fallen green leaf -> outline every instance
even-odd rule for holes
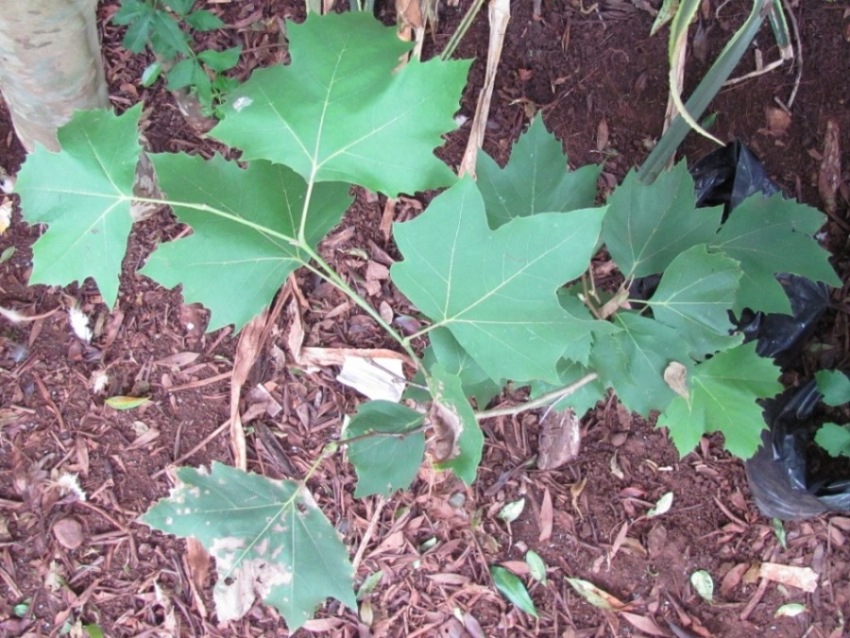
[[[544,585],[547,583],[547,568],[545,563],[541,556],[533,550],[527,550],[525,557],[525,561],[529,568],[531,577]]]
[[[794,617],[806,612],[807,608],[804,604],[798,603],[788,603],[778,607],[774,615],[776,617]]]
[[[608,611],[617,611],[625,608],[626,604],[607,592],[598,587],[592,583],[583,579],[566,577],[566,580],[575,591],[590,604],[598,608]]]
[[[508,523],[515,521],[521,514],[525,506],[525,498],[520,498],[520,499],[505,504],[498,513],[498,517]]]
[[[134,409],[143,406],[150,402],[150,397],[113,396],[105,399],[105,404],[113,409],[122,411]]]
[[[712,577],[706,570],[699,570],[691,573],[690,581],[695,590],[707,603],[713,603],[714,583]]]
[[[665,514],[671,509],[674,498],[674,492],[667,492],[661,496],[653,508],[650,509],[647,513],[647,518],[651,518]]]
[[[508,600],[520,610],[536,618],[539,617],[535,606],[525,586],[520,578],[505,568],[498,566],[490,566],[490,573],[497,590]]]
[[[286,620],[289,630],[293,632],[311,618],[317,605],[330,596],[356,611],[356,601],[353,589],[353,569],[345,546],[308,491],[299,482],[274,480],[214,462],[210,471],[184,467],[176,470],[180,482],[167,498],[161,500],[141,517],[141,522],[161,531],[179,536],[196,538],[215,559],[218,578],[213,591],[219,623],[241,618],[250,608],[256,597],[275,607]]]

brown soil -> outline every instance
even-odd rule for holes
[[[330,600],[297,636],[812,636],[841,637],[850,608],[850,516],[828,516],[785,524],[786,546],[752,502],[742,466],[711,439],[681,460],[663,432],[627,414],[612,397],[582,421],[582,449],[575,462],[546,473],[527,463],[537,453],[538,415],[496,419],[484,425],[487,441],[478,481],[468,490],[452,478],[423,469],[412,489],[385,501],[353,499],[354,472],[339,455],[324,461],[308,484],[353,553],[363,551],[356,582],[381,569],[381,583],[362,600],[359,615]],[[260,605],[231,626],[218,626],[211,598],[212,570],[184,543],[134,521],[173,485],[171,467],[234,461],[224,425],[229,417],[229,380],[237,343],[229,329],[203,334],[204,312],[134,273],[157,242],[181,231],[166,212],[140,224],[132,234],[118,306],[110,313],[90,282],[60,290],[27,284],[37,229],[24,225],[17,211],[0,247],[17,249],[0,267],[0,305],[30,316],[60,310],[30,323],[0,327],[0,636],[72,636],[78,623],[99,625],[107,636],[289,636],[277,612]],[[653,0],[546,0],[535,17],[532,2],[515,2],[484,147],[500,161],[538,108],[576,165],[602,161],[609,185],[640,164],[660,134],[667,98],[664,35],[648,38]],[[850,56],[850,8],[843,2],[789,0],[803,43],[801,76],[787,66],[729,87],[714,102],[716,136],[745,140],[785,191],[814,206],[823,207],[817,181],[828,118],[838,123],[842,149],[850,147],[847,73]],[[351,414],[359,398],[335,382],[333,369],[306,375],[276,364],[274,348],[284,349],[294,317],[282,311],[245,388],[263,384],[284,409],[248,424],[249,467],[269,477],[302,476],[328,441],[338,436],[342,415]],[[150,111],[146,134],[153,150],[210,153],[214,146],[191,130],[162,86],[142,90],[137,80],[146,61],[120,48],[121,30],[105,21],[117,5],[105,1],[99,9],[112,102],[121,110],[143,98]],[[220,46],[241,42],[247,47],[237,75],[280,60],[276,17],[301,18],[303,4],[286,0],[210,3],[235,29],[215,35]],[[304,315],[306,343],[332,347],[390,347],[335,291],[304,275],[295,281],[310,303]],[[396,253],[378,230],[384,203],[359,192],[354,208],[324,246],[325,254],[347,278],[361,277],[366,264],[355,248],[381,263]],[[523,575],[525,550],[537,550],[550,568],[548,582],[529,587],[541,619],[523,614],[494,591],[487,567],[503,563]],[[813,338],[817,351],[786,377],[792,385],[814,368],[847,364],[846,289],[832,293],[836,307]],[[711,60],[745,16],[747,2],[706,0],[700,23],[708,36],[694,46]],[[471,116],[483,76],[489,26],[481,14],[458,52],[476,59],[461,110]],[[845,281],[848,268],[847,173],[825,239]],[[757,577],[762,561],[810,567],[820,576],[814,594]],[[630,605],[627,614],[599,610],[577,595],[564,578],[581,577]],[[0,110],[0,165],[13,175],[25,159],[4,110]],[[73,300],[94,320],[96,335],[89,347],[72,335],[64,308]],[[443,8],[434,46],[443,47],[470,1]],[[132,411],[115,411],[104,404],[103,396],[148,393],[151,403]],[[714,603],[702,601],[688,580],[695,570],[707,570],[717,583]],[[497,517],[503,504],[525,497],[525,512],[510,526]],[[84,503],[56,487],[66,474],[76,474],[88,498]],[[453,164],[459,161],[467,132],[461,129],[440,153]],[[671,512],[651,519],[646,513],[666,491],[676,495]],[[710,149],[709,143],[690,135],[682,150],[694,158]],[[767,29],[757,39],[766,62],[777,56]],[[777,608],[794,601],[807,608],[797,617],[776,617]],[[688,88],[708,65],[694,56],[688,69]],[[94,374],[107,371],[110,387],[101,395],[92,390]],[[397,295],[386,286],[370,300],[398,305]],[[796,88],[789,119],[775,116]],[[417,203],[398,204],[397,216],[416,214]],[[381,2],[378,13],[390,22],[393,14]],[[739,72],[751,70],[751,54]]]

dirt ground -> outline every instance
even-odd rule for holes
[[[353,499],[354,472],[339,454],[324,461],[308,485],[358,561],[357,584],[380,570],[380,583],[360,601],[359,614],[330,600],[296,636],[525,636],[842,637],[850,607],[850,513],[784,523],[784,539],[754,505],[741,462],[726,455],[715,438],[681,459],[662,431],[627,413],[612,396],[584,418],[578,459],[554,471],[539,471],[532,462],[538,448],[538,413],[484,422],[486,443],[478,480],[472,488],[424,468],[410,490],[387,499]],[[0,251],[16,249],[0,266],[0,305],[40,319],[20,325],[0,321],[0,637],[79,635],[81,625],[97,624],[107,636],[289,636],[277,612],[259,604],[242,620],[220,627],[210,598],[214,572],[193,547],[134,521],[173,485],[173,467],[234,461],[225,432],[236,340],[228,328],[204,335],[205,312],[135,273],[158,241],[174,237],[182,228],[166,211],[138,225],[131,237],[118,305],[109,310],[90,281],[64,289],[27,285],[37,228],[25,226],[16,210],[10,229],[0,236]],[[648,37],[658,0],[546,0],[514,2],[484,148],[502,162],[535,111],[542,110],[546,124],[561,140],[573,166],[603,162],[603,184],[612,185],[643,160],[660,133],[666,105],[666,34]],[[797,61],[726,88],[713,103],[715,136],[743,139],[787,193],[810,205],[825,208],[818,181],[828,119],[836,123],[845,167],[850,140],[850,2],[787,0],[800,35]],[[249,467],[275,479],[303,474],[360,400],[336,382],[333,368],[306,375],[279,361],[294,317],[282,311],[243,394],[243,411],[253,404],[248,390],[262,384],[282,408],[274,418],[263,413],[248,423]],[[121,49],[122,30],[106,21],[118,4],[102,1],[99,11],[111,100],[120,111],[144,99],[150,149],[210,154],[215,146],[190,128],[161,84],[144,90],[137,81],[148,60]],[[255,67],[281,62],[278,18],[302,19],[303,5],[286,0],[207,3],[233,28],[214,34],[216,46],[245,45],[236,75],[245,79]],[[299,273],[294,282],[304,295],[306,344],[330,347],[391,347],[374,327],[331,288]],[[397,253],[378,231],[385,200],[358,192],[355,206],[322,247],[323,253],[349,280],[362,277],[366,259],[388,264]],[[797,385],[818,368],[847,367],[849,339],[847,286],[832,292],[833,307],[783,381]],[[747,14],[746,1],[704,0],[685,85],[690,89]],[[549,567],[547,584],[529,584],[539,621],[515,608],[494,590],[487,568],[501,563],[527,578],[526,549],[538,551]],[[843,282],[850,272],[847,171],[823,236]],[[488,34],[486,12],[478,17],[457,55],[476,58],[460,112],[471,117],[483,76]],[[814,593],[758,577],[763,562],[809,567],[819,575]],[[630,605],[626,613],[612,613],[592,606],[569,586],[566,577],[582,578]],[[0,110],[0,166],[13,175],[25,159],[3,106]],[[444,46],[470,2],[446,7],[425,55]],[[96,338],[84,345],[69,329],[66,307],[75,301],[92,320]],[[150,403],[130,412],[105,406],[104,395],[150,395]],[[716,585],[713,603],[703,601],[689,581],[697,569],[710,573]],[[439,153],[456,166],[469,132],[462,127]],[[497,516],[503,505],[523,497],[527,505],[518,520],[508,525]],[[710,144],[691,135],[681,149],[691,160],[710,150]],[[668,491],[675,495],[670,512],[650,519],[646,512]],[[778,55],[768,29],[756,41],[766,63]],[[802,603],[806,611],[794,617],[775,615],[785,603]],[[85,502],[64,488],[68,475],[77,475]],[[416,202],[397,205],[396,218],[416,214]],[[393,290],[386,286],[371,300],[395,303]],[[756,51],[751,51],[736,74],[752,72]],[[394,17],[387,3],[379,3],[377,13],[389,23]],[[99,394],[92,385],[103,372],[109,386]],[[504,405],[523,399],[522,391],[500,397]]]

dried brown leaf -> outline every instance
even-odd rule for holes
[[[841,164],[839,134],[839,126],[835,119],[829,118],[827,122],[824,143],[823,159],[821,163],[818,178],[818,191],[823,203],[825,211],[830,214],[835,213],[837,206],[837,195],[841,181]]]
[[[761,564],[759,574],[762,578],[789,586],[796,587],[810,593],[816,590],[818,582],[818,574],[809,567],[803,567],[766,562]]]
[[[395,0],[395,4],[398,21],[404,25],[414,29],[421,29],[425,26],[420,5],[420,0]]]
[[[667,545],[668,532],[665,526],[659,524],[651,528],[647,536],[647,549],[650,557],[654,559],[660,556],[664,551]]]
[[[602,117],[597,126],[597,130],[596,151],[603,152],[608,147],[610,138],[609,127],[606,118]]]
[[[551,493],[547,486],[544,492],[539,514],[539,524],[540,534],[537,542],[542,544],[548,542],[552,536],[554,521],[553,505]]]
[[[735,565],[725,573],[721,581],[719,588],[719,593],[724,597],[728,597],[736,587],[740,584],[743,577],[749,568],[748,563],[740,563]]]
[[[668,636],[668,632],[664,631],[655,621],[648,617],[628,612],[620,612],[620,614],[627,622],[640,631],[651,636],[657,636],[666,638]]]
[[[70,550],[74,550],[81,546],[84,540],[84,533],[82,525],[79,521],[73,518],[64,518],[56,521],[53,525],[52,530],[53,534],[60,545]]]
[[[239,402],[242,386],[246,382],[262,348],[262,343],[269,311],[265,311],[253,319],[245,326],[240,334],[236,349],[231,377],[230,400],[230,435],[234,456],[234,466],[243,470],[247,470],[247,455],[245,435],[239,413]]]
[[[687,400],[689,396],[688,379],[687,381],[688,369],[682,364],[675,361],[671,361],[664,371],[663,376],[665,383],[675,392],[680,396]]]
[[[187,569],[192,582],[198,590],[202,590],[206,586],[210,565],[210,559],[209,555],[201,543],[193,537],[188,537],[186,540],[187,545],[186,560]]]
[[[457,445],[457,440],[462,430],[462,425],[459,415],[450,408],[437,401],[433,401],[429,413],[429,420],[434,433],[432,441],[432,448],[434,456],[437,461],[444,461],[455,457],[459,452]]]
[[[765,109],[765,113],[767,126],[767,132],[774,137],[780,137],[786,134],[791,122],[791,115],[784,109],[777,107],[770,106]]]
[[[572,409],[559,412],[548,410],[542,418],[542,429],[540,437],[537,465],[540,470],[551,470],[559,467],[577,457],[580,447],[581,438],[580,433],[580,423]]]
[[[495,84],[496,75],[510,18],[510,0],[490,0],[488,14],[490,27],[490,34],[484,81],[477,103],[466,148],[458,172],[460,176],[467,174],[475,176],[475,168],[478,152],[483,143],[490,110],[490,104]]]

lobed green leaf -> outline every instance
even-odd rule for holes
[[[386,401],[370,401],[360,405],[348,424],[340,444],[346,444],[346,440],[374,433],[378,434],[348,444],[348,457],[358,474],[358,482],[354,493],[355,497],[360,498],[375,494],[389,496],[395,490],[408,488],[416,476],[424,456],[425,438],[423,430],[413,431],[424,422],[424,415],[403,405]]]
[[[183,18],[187,24],[197,31],[204,32],[223,28],[227,25],[216,15],[208,10],[199,10],[186,14]]]
[[[669,171],[662,173],[652,185],[646,185],[640,181],[636,172],[632,171],[610,197],[602,231],[602,238],[611,256],[625,277],[630,278],[663,273],[678,255],[696,245],[712,242],[721,221],[721,208],[696,209],[693,181],[684,162],[680,162]]]
[[[544,126],[542,116],[538,115],[533,119],[526,132],[520,136],[513,148],[508,162],[503,170],[484,150],[479,151],[476,169],[478,186],[483,198],[490,226],[494,229],[516,217],[527,216],[544,212],[563,212],[592,207],[596,196],[597,180],[602,167],[591,165],[585,166],[575,171],[568,171],[568,159],[562,149],[561,144]]]
[[[791,200],[784,199],[779,193],[769,198],[756,194],[743,201],[732,213],[709,245],[714,250],[718,250],[739,262],[743,273],[739,291],[733,308],[736,313],[746,308],[758,311],[790,314],[790,303],[784,290],[776,279],[777,273],[791,273],[834,286],[840,286],[841,282],[828,262],[829,253],[816,242],[814,235],[825,222],[825,216],[818,210]]]
[[[368,14],[356,12],[323,16],[310,15],[303,24],[287,24],[292,62],[288,65],[257,70],[233,95],[223,111],[223,120],[210,135],[243,151],[242,159],[265,159],[290,166],[308,181],[340,181],[354,183],[391,196],[445,186],[456,181],[453,172],[432,153],[442,142],[442,135],[457,128],[453,118],[470,63],[457,61],[410,62],[396,71],[400,57],[411,47],[397,38],[395,28],[386,28]]]
[[[240,45],[222,51],[206,50],[198,54],[198,58],[214,71],[219,72],[224,72],[234,67],[238,63],[242,48]]]
[[[316,607],[328,597],[333,597],[352,609],[357,609],[353,588],[353,569],[345,546],[308,491],[298,482],[274,480],[214,462],[209,473],[184,466],[176,471],[180,482],[167,498],[160,500],[141,517],[141,522],[161,531],[183,537],[197,539],[216,561],[217,580],[214,591],[218,620],[223,622],[244,617],[257,597],[274,607],[283,615],[290,630],[295,631],[311,618]]]
[[[734,303],[742,274],[737,262],[720,254],[710,254],[705,245],[699,245],[685,251],[675,258],[666,270],[654,294],[647,304],[652,310],[655,319],[677,331],[680,338],[688,344],[692,358],[700,360],[719,351],[742,343],[743,335],[731,335],[734,327],[729,318],[729,310]]]
[[[647,417],[652,410],[663,410],[674,397],[674,393],[664,380],[664,371],[671,362],[677,362],[688,368],[690,362],[688,349],[675,330],[655,320],[626,311],[615,314],[614,325],[620,328],[618,332],[596,343],[591,354],[591,368],[597,371],[602,382],[613,388],[624,405],[630,410]]]
[[[843,372],[835,370],[820,370],[815,375],[818,390],[823,396],[823,402],[827,405],[835,407],[850,402],[850,378]]]
[[[815,442],[832,456],[837,457],[841,456],[850,457],[850,428],[833,423],[824,423],[817,431],[814,438]]]
[[[416,219],[394,226],[394,237],[405,260],[392,266],[391,277],[399,289],[438,326],[447,327],[465,351],[469,353],[491,379],[539,379],[557,383],[556,364],[562,358],[586,358],[592,336],[584,321],[568,313],[558,301],[557,288],[581,275],[589,265],[601,224],[603,209],[576,210],[568,214],[544,213],[515,219],[492,232],[488,226],[483,202],[474,182],[466,178],[434,199],[428,209]]]
[[[170,289],[181,284],[186,302],[202,302],[211,312],[209,331],[233,323],[237,331],[265,308],[289,274],[309,260],[296,239],[302,216],[307,187],[302,178],[286,167],[262,161],[253,162],[245,169],[216,155],[210,160],[181,154],[157,154],[152,157],[161,188],[179,219],[193,228],[193,235],[160,245],[141,272]],[[328,183],[314,187],[306,221],[306,240],[313,247],[338,223],[351,201],[347,185]]]
[[[119,116],[104,110],[79,111],[57,132],[62,151],[53,154],[40,146],[29,155],[19,175],[16,188],[20,196],[24,219],[30,223],[43,223],[49,226],[33,246],[33,269],[30,282],[52,285],[64,285],[90,277],[94,279],[106,304],[113,308],[118,297],[119,277],[132,222],[130,210],[136,168],[141,150],[137,130],[141,109],[140,103]]]
[[[761,407],[755,402],[759,399],[771,397],[782,391],[782,385],[778,382],[779,368],[770,360],[757,356],[754,343],[749,343],[720,353],[694,367],[689,376],[689,397],[677,396],[658,418],[658,425],[669,428],[670,436],[681,455],[685,455],[695,447],[703,434],[718,431],[724,433],[726,449],[743,460],[753,455],[761,443],[761,433],[766,427]]]

